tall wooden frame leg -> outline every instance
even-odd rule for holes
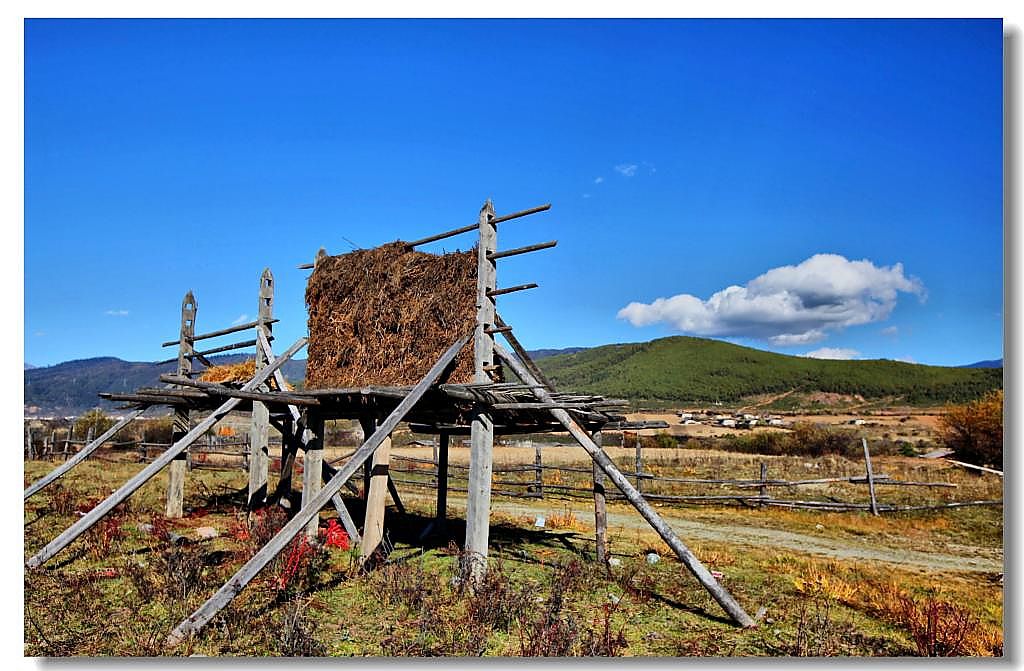
[[[168,466],[168,481],[165,511],[165,517],[173,519],[181,518],[183,514],[184,485],[187,471],[187,455],[184,450],[172,460]],[[176,410],[174,414],[172,437],[172,443],[176,443],[184,437],[189,431],[190,418],[188,410]]]
[[[364,561],[371,557],[378,549],[383,539],[386,501],[388,490],[390,455],[392,440],[390,434],[374,451],[370,468],[370,482],[366,502],[366,507],[360,552],[361,558]]]
[[[253,509],[264,506],[267,494],[269,471],[269,411],[266,405],[254,400],[252,407],[250,434],[250,453],[248,465],[249,482],[248,487],[248,508]],[[269,268],[265,268],[261,276],[259,296],[257,328],[266,339],[271,333],[273,314],[274,280]],[[256,348],[255,368],[257,372],[269,364],[269,353],[261,347]]]
[[[309,438],[304,455],[303,474],[302,507],[305,508],[320,493],[322,482],[322,474],[324,435],[324,421],[322,416],[317,412],[307,410],[303,414],[303,423],[308,431],[312,434]],[[305,529],[306,537],[312,540],[317,539],[319,527],[319,515],[315,514],[310,520]]]
[[[605,487],[605,473],[595,461],[593,467],[593,490],[595,510],[595,542],[596,546],[595,559],[600,564],[607,564],[607,517]],[[603,449],[602,431],[595,431],[592,436],[595,445]]]
[[[437,494],[436,511],[437,529],[442,530],[446,522],[447,510],[448,476],[448,466],[449,446],[450,438],[448,433],[442,432],[439,436],[438,454],[437,461]]]

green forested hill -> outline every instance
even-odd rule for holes
[[[784,393],[788,391],[856,394],[869,398],[896,397],[909,404],[921,405],[973,399],[992,389],[1002,387],[1002,369],[937,367],[882,360],[823,360],[777,354],[707,339],[680,336],[660,339],[645,343],[610,345],[541,359],[538,364],[559,388],[631,399],[682,402],[732,401],[758,394]]]

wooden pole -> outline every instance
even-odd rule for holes
[[[448,472],[449,447],[450,435],[446,432],[440,432],[438,439],[438,446],[436,463],[437,465],[437,491],[436,518],[438,522],[438,529],[442,529],[446,520],[447,510]]]
[[[370,456],[381,443],[388,438],[398,424],[432,385],[437,378],[453,361],[469,340],[469,336],[464,336],[451,346],[399,404],[372,435],[363,443],[309,504],[305,506],[259,551],[244,565],[209,599],[198,609],[178,625],[166,639],[167,646],[175,646],[181,643],[186,637],[200,629],[237,595],[298,534],[353,474]]]
[[[35,453],[33,443],[33,439],[32,432],[31,428],[26,421],[25,429],[26,437],[26,456],[28,460],[33,460],[35,457]]]
[[[390,435],[382,441],[373,454],[369,470],[370,474],[370,481],[368,490],[360,551],[361,561],[365,561],[377,552],[383,539],[386,498],[388,494],[388,488],[390,457],[392,439]]]
[[[862,437],[862,442],[865,458],[865,465],[870,497],[870,510],[875,517],[879,515],[875,492],[875,485],[869,449],[866,437]]]
[[[177,371],[177,376],[186,377],[192,372],[192,357],[193,347],[192,340],[195,330],[195,322],[198,306],[191,289],[182,300]],[[183,449],[174,459],[168,469],[168,480],[165,513],[166,518],[181,518],[183,513],[184,486],[187,468],[187,455]],[[189,431],[191,422],[188,409],[176,406],[173,419],[172,443],[178,443]]]
[[[263,402],[253,401],[252,405],[248,467],[248,508],[252,510],[264,505],[267,494],[269,466],[269,409]],[[257,328],[269,344],[272,326],[274,291],[274,278],[269,268],[265,268],[261,274],[258,301],[258,309]],[[259,371],[269,363],[268,353],[262,347],[256,346],[255,370]],[[265,386],[259,391],[269,391],[269,387]]]
[[[45,476],[26,488],[24,495],[25,500],[61,477],[79,463],[84,460],[104,443],[109,440],[132,421],[143,413],[145,409],[138,409],[116,423],[98,438],[90,443],[68,460]]]
[[[306,436],[303,469],[302,507],[306,508],[317,496],[321,489],[323,464],[324,420],[320,412],[312,408],[304,408],[303,413],[303,424],[308,432]],[[319,515],[314,515],[309,521],[305,531],[307,538],[313,540],[317,539],[319,528]]]
[[[595,510],[595,540],[596,546],[595,559],[600,564],[607,564],[607,520],[606,501],[604,484],[606,475],[595,461],[593,467],[593,490]],[[603,449],[602,431],[595,431],[592,436],[595,446]]]
[[[177,441],[173,444],[147,466],[41,550],[26,563],[31,568],[38,567],[63,549],[156,475],[166,466],[235,408],[240,403],[240,399],[229,399]],[[289,349],[242,387],[245,390],[251,390],[264,381],[306,344],[307,338],[300,338]]]
[[[642,441],[639,429],[636,433],[635,454],[636,490],[641,493],[643,492],[643,480],[641,476],[643,472]]]
[[[768,495],[767,490],[767,464],[764,462],[760,462],[760,481],[759,494],[761,498],[767,498]]]
[[[544,494],[543,473],[542,450],[542,445],[538,442],[534,443],[535,455],[534,464],[535,488],[538,498],[543,498]]]
[[[472,417],[470,436],[470,465],[467,488],[466,535],[465,544],[466,564],[463,568],[466,579],[476,583],[486,572],[487,566],[493,447],[493,422],[489,413],[479,410]],[[496,288],[496,262],[487,257],[497,249],[497,227],[493,222],[495,215],[492,202],[488,199],[480,211],[478,220],[479,240],[477,251],[477,267],[476,320],[474,336],[474,383],[486,383],[492,381],[488,373],[494,363],[494,336],[485,332],[495,321],[495,299],[487,294]]]
[[[568,411],[557,409],[547,411],[563,425],[599,466],[629,501],[675,553],[687,568],[737,624],[744,627],[754,626],[754,621],[688,548],[656,511],[631,484],[589,435],[571,416]],[[530,390],[541,402],[553,402],[552,396],[537,381],[521,363],[499,345],[495,344],[495,351],[515,372],[526,384],[537,385]]]

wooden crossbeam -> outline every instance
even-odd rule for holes
[[[495,297],[500,295],[504,295],[520,291],[538,288],[539,285],[535,283],[527,283],[529,284],[518,285],[500,289],[495,289],[487,291],[487,297]],[[485,332],[489,335],[495,332],[493,329],[485,328]]]
[[[491,261],[523,254],[555,247],[558,241],[549,241],[541,243],[506,250],[489,252],[486,257]]]
[[[147,408],[143,407],[133,412],[123,418],[61,465],[29,486],[24,493],[24,499],[26,500],[47,486],[61,477],[85,459],[103,444],[109,440],[144,412]]]
[[[250,329],[260,324],[259,320],[246,323],[191,337],[188,341],[192,342],[221,336]],[[177,346],[181,341],[178,339],[161,343],[161,347]],[[274,319],[264,323],[278,323],[279,319]]]
[[[166,644],[171,647],[177,646],[189,635],[199,630],[236,596],[258,573],[298,535],[342,486],[392,432],[435,381],[453,361],[469,340],[469,336],[463,336],[447,350],[395,409],[310,502],[301,508],[291,520],[258,552],[244,565],[208,600],[174,629],[167,637]]]
[[[584,428],[579,425],[565,409],[550,409],[550,413],[559,421],[588,453],[594,461],[670,547],[701,584],[733,619],[737,623],[744,627],[754,626],[754,621],[724,587],[716,579],[637,490],[618,469],[603,450],[594,441]],[[496,342],[493,351],[511,367],[522,380],[530,384],[537,383],[527,367]],[[542,402],[552,402],[551,394],[543,389],[533,389],[534,395]]]
[[[407,243],[410,248],[437,241],[479,229],[479,222],[474,224],[462,227],[413,241]],[[496,224],[512,220],[548,210],[551,206],[551,203],[517,212],[499,217],[492,218],[491,223]]]
[[[58,553],[156,475],[174,459],[222,419],[242,401],[233,397],[211,413],[207,418],[200,422],[146,467],[32,557],[26,564],[31,568],[37,568]],[[242,389],[247,391],[255,388],[264,382],[282,365],[306,344],[307,339],[303,337],[298,340],[282,355],[256,374]]]

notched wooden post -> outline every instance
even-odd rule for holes
[[[179,377],[187,377],[192,371],[193,340],[195,332],[195,322],[198,306],[191,290],[185,296],[182,303],[177,372]],[[181,518],[183,513],[184,486],[187,468],[187,456],[184,451],[171,461],[168,467],[168,483],[165,516],[169,518]],[[176,407],[173,419],[172,444],[178,442],[190,431],[190,416],[187,408]]]
[[[483,577],[487,567],[493,448],[493,420],[487,412],[478,409],[473,415],[470,433],[471,448],[468,481],[465,552],[467,565],[463,567],[464,575],[473,582]],[[493,205],[489,199],[480,211],[478,220],[479,240],[477,252],[477,310],[474,337],[474,383],[486,383],[492,381],[488,371],[494,370],[494,338],[487,330],[495,321],[495,301],[490,294],[496,287],[496,261],[489,257],[497,248],[497,226],[493,221],[495,217]]]
[[[252,406],[248,468],[249,481],[248,486],[248,506],[250,510],[260,507],[266,503],[269,466],[269,410],[263,402],[253,401]],[[269,341],[272,328],[274,292],[274,280],[270,268],[265,268],[261,276],[258,303],[258,316],[256,329]],[[255,370],[260,371],[269,363],[268,354],[263,347],[257,346],[255,360]],[[259,391],[268,391],[266,386]]]

